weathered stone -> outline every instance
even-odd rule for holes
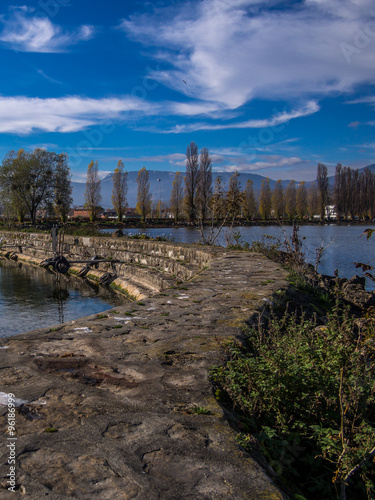
[[[186,265],[195,266],[195,274],[188,280],[145,299],[107,311],[103,316],[94,315],[60,325],[53,331],[47,328],[0,340],[8,348],[0,352],[0,380],[8,380],[3,390],[29,402],[17,411],[17,484],[25,487],[24,498],[81,499],[213,499],[282,499],[283,495],[259,465],[240,449],[223,411],[213,394],[207,373],[211,366],[222,362],[221,341],[240,336],[239,327],[272,296],[273,292],[285,286],[285,272],[261,255],[215,249],[196,248],[152,242],[142,247],[151,255],[160,254],[165,259],[183,259]],[[4,478],[8,472],[6,448],[1,449],[1,473]],[[0,423],[5,441],[7,423],[5,408],[0,413]],[[100,239],[101,249],[113,242],[111,238]],[[197,406],[204,407],[208,414],[196,414],[193,410]],[[120,239],[124,246],[129,248],[129,241]],[[90,252],[99,253],[99,249],[91,247]],[[264,279],[272,273],[272,281]]]

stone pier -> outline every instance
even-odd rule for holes
[[[16,413],[16,494],[7,490],[8,459],[7,406],[0,406],[1,432],[1,465],[0,498],[109,500],[116,499],[156,500],[201,499],[280,499],[285,498],[260,466],[239,447],[225,411],[216,399],[208,378],[208,371],[213,366],[224,362],[220,342],[241,336],[240,327],[271,299],[274,292],[286,286],[286,272],[262,255],[215,248],[148,241],[135,241],[111,238],[89,238],[85,246],[83,238],[66,238],[64,254],[74,256],[95,254],[123,261],[110,269],[144,293],[128,305],[74,321],[0,340],[0,391],[14,394],[21,401]],[[21,246],[22,254],[36,259],[48,256],[50,242],[42,236],[16,234],[12,243]]]

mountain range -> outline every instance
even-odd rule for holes
[[[148,170],[149,174],[150,187],[150,191],[156,203],[160,199],[168,205],[169,203],[175,173],[171,172],[154,170]],[[113,185],[112,178],[113,174],[111,173],[101,180],[101,191],[102,199],[101,206],[104,208],[112,208],[111,198]],[[137,180],[138,171],[130,171],[128,174],[128,193],[127,198],[129,207],[135,207],[137,194]],[[246,173],[240,173],[239,178],[242,188],[244,188],[248,180],[252,180],[255,191],[260,190],[262,181],[267,178],[258,174]],[[72,182],[73,190],[73,206],[82,206],[84,202],[85,183],[76,182]],[[221,177],[223,183],[226,189],[228,188],[229,180],[233,173],[223,172],[213,172],[213,182],[216,177]],[[375,173],[375,163],[359,170],[362,171],[366,168],[368,168]],[[273,190],[276,180],[270,179],[270,186]],[[290,181],[284,179],[282,183],[285,188]],[[334,175],[328,178],[332,186],[334,179]],[[305,183],[309,185],[310,181]]]

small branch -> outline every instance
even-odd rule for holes
[[[366,462],[368,462],[375,454],[375,445],[370,451],[366,458],[365,458],[350,471],[348,473],[343,480],[344,483],[346,483],[348,479],[364,466]]]

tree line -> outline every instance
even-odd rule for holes
[[[334,186],[330,188],[327,168],[323,163],[318,164],[316,181],[308,184],[291,180],[285,188],[280,178],[271,190],[269,177],[263,180],[259,192],[254,189],[253,180],[248,180],[242,189],[238,171],[230,177],[227,190],[219,175],[213,183],[212,160],[206,147],[198,151],[198,146],[193,142],[186,147],[186,172],[175,172],[168,208],[160,199],[156,207],[156,214],[168,210],[176,220],[187,220],[191,223],[208,221],[234,221],[238,216],[250,220],[258,218],[265,220],[297,220],[310,219],[319,214],[322,221],[327,215],[327,205],[334,204],[338,219],[353,218],[373,219],[375,215],[375,174],[368,169],[361,172],[338,164],[336,168]],[[27,213],[31,217],[31,222],[35,224],[38,210],[44,209],[48,213],[60,217],[65,223],[72,203],[71,171],[68,165],[68,156],[37,148],[32,153],[21,149],[17,152],[11,151],[5,156],[0,169],[0,187],[1,203],[5,214],[23,221]],[[98,216],[101,200],[101,185],[97,161],[91,161],[88,166],[84,202],[89,216],[92,221]],[[113,174],[112,204],[118,217],[121,221],[127,210],[128,174],[124,169],[124,164],[120,159]],[[144,166],[137,174],[137,201],[136,210],[143,220],[152,215],[153,199],[150,190],[149,173]]]

